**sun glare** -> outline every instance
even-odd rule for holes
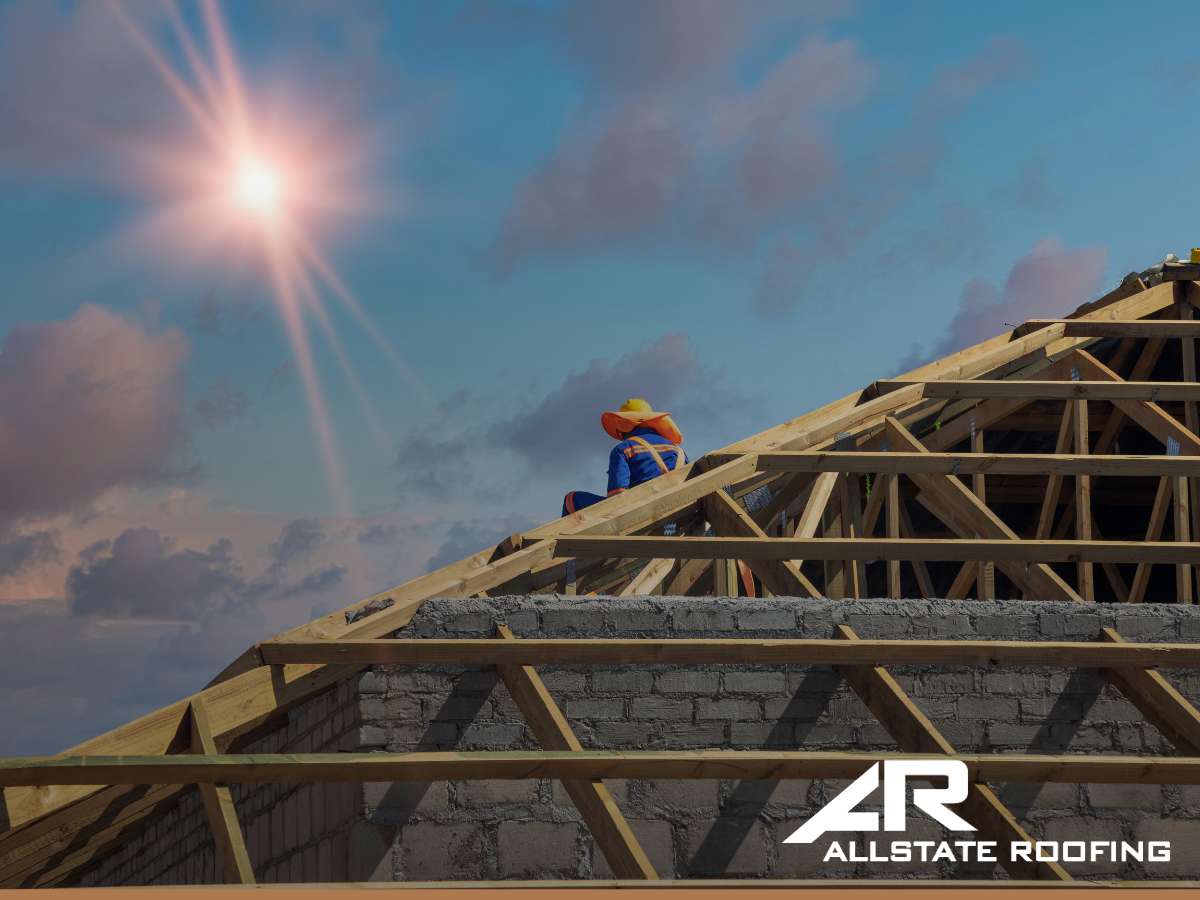
[[[369,426],[383,447],[387,444],[374,407],[335,329],[326,298],[341,302],[421,398],[429,392],[368,317],[333,266],[317,238],[328,234],[343,216],[371,209],[381,191],[362,185],[360,164],[371,155],[362,131],[341,106],[310,96],[291,107],[255,94],[244,79],[217,0],[198,0],[203,33],[194,36],[173,0],[162,0],[170,31],[163,49],[118,0],[109,0],[111,9],[176,101],[187,125],[164,140],[136,146],[139,175],[161,204],[138,233],[157,248],[164,244],[183,258],[196,258],[199,251],[219,266],[244,257],[254,260],[287,332],[336,508],[349,511],[346,487],[309,326],[314,320],[328,340]]]
[[[235,174],[235,196],[244,208],[257,215],[268,216],[277,213],[283,199],[283,188],[281,176],[277,168],[262,162],[254,160],[241,163]]]

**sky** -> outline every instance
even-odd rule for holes
[[[53,753],[197,689],[248,645],[555,517],[566,489],[603,490],[608,447],[598,414],[636,395],[674,413],[692,458],[1033,317],[1062,315],[1138,270],[1200,242],[1189,117],[1200,83],[1200,51],[1130,37],[1192,14],[1187,3],[903,4],[852,0],[581,0],[577,2],[213,2],[0,0],[0,690],[0,755]],[[222,151],[233,133],[283,172],[271,210],[232,203],[245,186]]]

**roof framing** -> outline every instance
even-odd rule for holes
[[[1199,269],[1168,266],[1157,285],[1137,277],[1065,318],[1034,321],[716,451],[677,471],[577,513],[507,539],[470,557],[249,648],[201,692],[70,749],[58,759],[25,765],[27,783],[12,779],[13,760],[0,766],[5,783],[0,805],[0,884],[61,881],[177,797],[180,790],[221,768],[219,755],[190,756],[192,713],[202,709],[211,746],[233,748],[291,707],[369,664],[377,642],[405,626],[427,598],[555,589],[633,594],[726,590],[855,597],[878,583],[891,595],[999,595],[1090,600],[1106,588],[1131,600],[1192,601],[1200,554],[1200,455],[1195,348]],[[1198,718],[1151,667],[1195,650],[1108,642],[1100,650],[1066,650],[1080,658],[1112,660],[1114,681],[1187,753],[1196,753]],[[1091,766],[1084,781],[1134,773],[1141,779],[1197,770],[1193,759],[1032,762],[977,759],[978,772],[1047,780]],[[1114,477],[1157,478],[1158,489],[1144,501],[1150,527],[1132,535],[1091,507],[1095,496]],[[1046,492],[1024,523],[1010,500],[1028,478],[1046,478]],[[553,653],[550,642],[494,642],[533,656],[496,662],[527,667]],[[1062,406],[1047,435],[1016,419],[1048,403]],[[610,757],[606,765],[683,766],[683,759]],[[117,756],[127,763],[104,762],[79,783],[71,761]],[[845,640],[841,646],[902,654],[930,648],[873,647],[880,642]],[[777,755],[745,762],[750,773],[792,764]],[[1155,565],[1173,567],[1174,591],[1154,585]],[[603,770],[574,761],[571,777],[594,779]],[[765,487],[771,495],[762,507],[747,506],[748,496]],[[144,781],[150,771],[174,773],[175,782]],[[1101,563],[1108,580],[1092,583],[1089,564]],[[704,652],[743,653],[711,640]],[[1064,477],[1076,481],[1071,497],[1061,497]],[[846,773],[864,760],[836,762]],[[993,647],[994,654],[1030,652]],[[1076,540],[1062,540],[1074,522]],[[874,536],[882,518],[886,537]]]

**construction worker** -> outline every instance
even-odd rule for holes
[[[682,436],[669,413],[654,410],[645,399],[633,398],[626,401],[618,411],[603,412],[600,423],[608,434],[619,442],[610,453],[607,496],[612,496],[680,467],[688,461],[682,447]],[[565,495],[562,512],[564,516],[599,502],[606,497],[584,491],[572,491]]]

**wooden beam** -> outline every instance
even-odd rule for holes
[[[1197,383],[1197,362],[1195,337],[1189,335],[1181,341],[1182,381],[1189,383]],[[1200,328],[1200,321],[1193,321],[1195,309],[1189,299],[1189,295],[1194,288],[1194,282],[1181,283],[1177,283],[1176,310],[1179,319],[1194,327]],[[1190,533],[1193,538],[1200,538],[1200,477],[1192,476],[1188,479],[1190,487],[1189,503],[1191,516]],[[1195,402],[1186,402],[1184,408],[1184,425],[1192,434],[1200,434],[1200,412]],[[1196,570],[1198,585],[1194,598],[1200,591],[1200,566]]]
[[[820,597],[820,592],[800,570],[798,565],[790,560],[768,560],[746,558],[745,562],[771,592],[780,596],[796,595],[810,597]],[[742,507],[722,491],[718,491],[706,498],[705,507],[709,519],[718,535],[738,536],[752,539],[771,540]],[[743,559],[735,556],[730,558]]]
[[[1042,501],[1033,538],[1040,540],[1049,537],[1062,488],[1062,472],[1049,472],[1046,492]],[[1072,439],[1072,414],[1073,408],[1071,404],[1065,404],[1056,440],[1055,456],[1066,452]]]
[[[217,867],[223,874],[225,884],[255,884],[255,877],[245,843],[243,832],[229,787],[222,784],[201,782],[197,784],[214,839]],[[207,757],[217,756],[217,749],[204,699],[198,697],[190,703],[191,747],[192,753]]]
[[[857,477],[845,475],[840,479],[839,502],[842,511],[841,518],[842,537],[849,539],[855,539],[862,536],[861,494]],[[846,594],[851,599],[862,599],[867,583],[865,563],[861,560],[850,560],[844,566]]]
[[[883,665],[838,666],[839,670],[852,689],[888,732],[901,750],[905,752],[955,754],[955,749],[930,720],[916,705]],[[968,822],[975,826],[981,838],[995,841],[1004,848],[1017,841],[1029,842],[1031,838],[987,784],[972,783],[967,801],[958,808]],[[1028,863],[1006,859],[1011,855],[1002,850],[999,854],[1005,869],[1012,878],[1069,881],[1071,876],[1059,864],[1044,862]],[[853,629],[845,625],[838,625],[838,638],[852,644],[861,641]]]
[[[1200,438],[1150,400],[1142,399],[1131,400],[1119,399],[1113,401],[1120,410],[1165,444],[1172,438],[1179,443],[1181,455],[1200,455]],[[1089,377],[1124,384],[1133,384],[1133,382],[1123,382],[1118,375],[1086,351],[1074,350],[1070,357]],[[1200,389],[1200,385],[1190,385],[1186,387]]]
[[[950,475],[931,475],[909,474],[910,478],[924,491],[936,499],[966,525],[968,530],[959,530],[960,536],[965,538],[977,535],[1019,543],[1018,536],[991,510],[976,497],[956,478]],[[991,558],[1004,572],[1006,576],[1026,592],[1026,596],[1041,599],[1081,600],[1078,594],[1068,585],[1046,563],[1051,560],[1025,560],[1037,563],[1031,566],[1012,566],[1003,554]],[[898,449],[913,452],[924,452],[926,448],[906,429],[897,421],[889,417],[884,421],[889,443]],[[986,557],[978,561],[989,561]]]
[[[1151,477],[1165,475],[1184,477],[1200,477],[1200,456],[1132,455],[1093,455],[1069,452],[1069,442],[1059,454],[1022,453],[875,451],[844,452],[826,451],[774,451],[760,454],[760,464],[765,470],[778,471],[873,474],[878,473],[968,475],[1027,475]]]
[[[1075,476],[1075,508],[1076,538],[1081,541],[1092,541],[1092,516],[1091,483],[1089,475],[1081,474]],[[1072,404],[1072,418],[1074,435],[1075,453],[1086,456],[1089,450],[1088,415],[1088,400],[1074,400]],[[1077,576],[1078,592],[1086,602],[1095,601],[1094,576],[1094,568],[1091,562],[1081,560],[1077,564]]]
[[[1147,543],[1156,541],[1160,538],[1165,525],[1172,495],[1172,479],[1164,476],[1160,480],[1151,510],[1145,538]],[[1129,602],[1137,603],[1144,599],[1150,576],[1151,562],[1139,559],[1130,590]]]
[[[386,666],[461,664],[537,666],[548,665],[741,665],[759,662],[765,665],[904,664],[996,666],[1042,665],[1070,668],[1133,666],[1148,668],[1200,668],[1200,643],[1126,643],[1111,646],[1092,642],[998,640],[860,639],[852,643],[834,639],[690,638],[589,638],[429,639],[350,640],[337,642],[271,642],[260,647],[268,658]]]
[[[1200,322],[1189,322],[1174,320],[1147,320],[1143,319],[1123,320],[1083,319],[1030,319],[1013,332],[1021,336],[1052,325],[1060,324],[1064,326],[1064,335],[1068,337],[1096,337],[1153,338],[1157,339],[1174,338],[1193,339],[1200,336]]]
[[[920,593],[922,597],[927,599],[935,597],[936,594],[932,580],[924,561],[918,560],[911,560]],[[907,507],[901,504],[900,509],[901,523],[905,537],[914,538],[916,533]]]
[[[1006,399],[1051,400],[1144,401],[1155,402],[1200,400],[1200,385],[1175,382],[1078,381],[1072,382],[1013,379],[1009,380],[936,381],[919,384],[926,399]],[[877,383],[882,394],[913,386],[918,383],[885,381]]]
[[[1157,671],[1134,664],[1116,664],[1107,669],[1107,674],[1112,682],[1167,739],[1171,741],[1180,753],[1190,755],[1200,754],[1200,712]],[[1102,630],[1100,640],[1111,645],[1130,646],[1114,629],[1105,626]]]
[[[1200,757],[1158,757],[1091,754],[1054,755],[1013,753],[943,755],[882,752],[739,750],[592,751],[557,751],[265,754],[212,756],[34,757],[0,759],[0,784],[27,786],[64,784],[225,783],[295,783],[475,780],[582,779],[712,779],[855,778],[872,765],[888,759],[959,760],[966,766],[971,781],[983,782],[1167,784],[1200,784]]]
[[[976,565],[977,570],[976,577],[977,589],[976,598],[982,600],[995,600],[995,592],[994,563],[984,562]],[[987,505],[986,476],[983,472],[972,476],[972,490],[982,504]],[[975,429],[972,433],[972,453],[982,455],[985,451],[982,429]]]
[[[890,474],[885,476],[886,480],[886,534],[888,538],[900,538],[901,504],[899,493],[899,480],[898,476]],[[893,599],[898,599],[902,597],[901,560],[887,560],[887,574],[888,596]],[[877,486],[876,491],[882,490]]]
[[[644,568],[619,592],[618,596],[641,596],[653,594],[658,591],[674,571],[678,561],[674,559],[655,559],[648,562]]]
[[[566,779],[562,783],[615,875],[620,878],[655,880],[659,877],[607,787],[599,779]],[[497,669],[531,731],[543,749],[580,752],[583,748],[537,671],[532,666],[516,664],[498,664]],[[498,625],[501,643],[508,643],[516,639],[508,626]]]
[[[817,560],[862,560],[985,561],[991,558],[1007,570],[1015,563],[1092,562],[1130,563],[1143,561],[1166,564],[1188,563],[1200,557],[1200,542],[1083,541],[1067,540],[1024,541],[1014,538],[993,539],[827,538],[683,537],[636,536],[626,537],[564,537],[558,539],[558,551],[569,556],[611,558],[618,555],[639,558],[671,557],[687,559],[790,560],[797,558]]]

